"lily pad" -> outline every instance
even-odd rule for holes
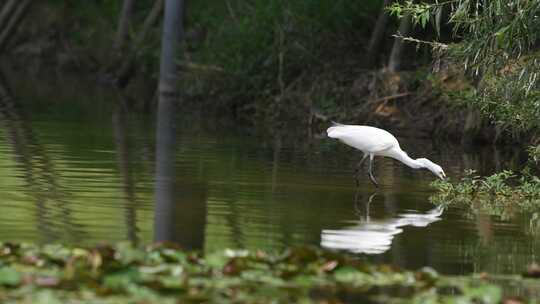
[[[11,286],[16,286],[20,284],[22,280],[22,276],[18,271],[11,267],[0,267],[0,285]]]

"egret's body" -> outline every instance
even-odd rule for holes
[[[440,166],[425,158],[411,159],[400,147],[399,143],[395,137],[387,131],[374,127],[358,125],[348,125],[337,124],[327,129],[328,137],[338,139],[344,143],[363,152],[364,156],[359,165],[363,163],[368,156],[370,157],[369,168],[369,176],[372,182],[377,186],[378,184],[373,175],[373,160],[374,156],[379,156],[390,157],[395,159],[414,169],[419,169],[424,168],[429,170],[441,179],[445,178],[444,172]]]

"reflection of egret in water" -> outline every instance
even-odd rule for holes
[[[350,251],[355,253],[378,254],[384,253],[390,248],[395,235],[403,232],[403,226],[425,227],[434,222],[439,221],[444,209],[442,206],[438,206],[424,213],[407,212],[400,213],[395,217],[384,219],[371,220],[369,213],[369,208],[372,201],[377,193],[372,194],[364,205],[363,211],[358,205],[358,191],[355,198],[355,208],[360,217],[359,221],[355,221],[356,225],[342,229],[324,229],[321,234],[321,246],[327,248]]]

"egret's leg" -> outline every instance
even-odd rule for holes
[[[370,179],[375,186],[378,187],[378,183],[374,177],[373,174],[373,163],[374,155],[372,154],[370,154],[369,171],[369,175]]]
[[[358,163],[357,167],[360,168],[362,167],[362,165],[366,159],[367,159],[368,155],[369,154],[365,153],[362,158],[360,162]]]
[[[366,221],[370,221],[370,205],[375,196],[379,193],[375,192],[369,197],[367,202],[363,202],[359,201],[359,192],[360,194],[359,188],[356,192],[355,197],[355,205],[354,203],[356,214],[361,217]],[[361,208],[360,204],[362,203],[364,204]]]
[[[360,170],[362,166],[362,165],[366,159],[368,155],[368,154],[365,153],[362,158],[360,162],[358,163],[356,168],[355,171],[355,178],[357,187],[359,187],[359,184]]]

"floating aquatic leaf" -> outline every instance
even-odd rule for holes
[[[170,271],[171,270],[171,266],[167,264],[158,264],[160,265],[150,266],[143,266],[139,267],[139,271],[142,273],[147,274],[155,274],[166,273]],[[179,265],[178,267],[181,269],[181,268]]]
[[[32,302],[34,303],[47,304],[61,304],[66,303],[60,297],[50,290],[40,290],[35,293],[32,298]]]
[[[185,288],[185,283],[180,277],[174,276],[165,276],[159,278],[159,281],[164,289],[175,290],[184,290]]]
[[[420,270],[420,271],[416,272],[415,277],[417,281],[422,281],[425,285],[429,286],[433,286],[436,282],[438,278],[438,276],[437,272],[433,269],[429,267],[425,267]]]
[[[528,266],[526,272],[524,273],[523,274],[524,277],[536,278],[540,278],[540,265],[539,265],[536,263],[532,263],[532,264]]]
[[[135,268],[131,267],[126,269],[109,274],[104,277],[103,286],[115,290],[122,290],[126,288],[130,285],[138,282],[141,277],[139,271]]]
[[[211,267],[218,268],[222,268],[229,262],[229,258],[221,253],[222,252],[215,252],[205,256],[206,264]]]
[[[508,297],[504,299],[502,303],[505,304],[523,304],[527,303],[523,298],[517,297]]]
[[[245,261],[246,260],[236,258],[232,258],[234,259],[230,259],[223,267],[222,271],[224,275],[234,276],[239,274],[243,270],[247,267]]]
[[[225,249],[224,254],[226,256],[230,258],[239,257],[246,257],[249,255],[249,251],[245,250],[239,250]]]
[[[502,290],[498,287],[486,284],[481,284],[478,286],[470,286],[465,289],[465,294],[472,302],[490,304],[500,303],[502,299]]]
[[[48,246],[45,251],[35,246],[22,246],[9,254],[9,259],[1,258],[6,265],[0,267],[0,280],[4,280],[0,287],[0,303],[180,303],[189,302],[233,303],[452,303],[495,303],[502,300],[501,289],[476,277],[445,277],[428,268],[413,272],[389,266],[370,265],[337,253],[308,248],[291,249],[284,253],[250,252],[239,254],[228,252],[209,253],[206,257],[160,245],[141,249],[124,244],[112,246],[101,246],[93,248],[73,248],[61,246]],[[42,266],[37,266],[36,260],[46,261]]]
[[[123,242],[118,244],[115,251],[114,256],[115,259],[125,265],[137,262],[142,262],[145,256],[144,252],[138,249],[133,247],[130,243]]]
[[[41,277],[37,277],[34,281],[34,282],[37,286],[44,287],[58,287],[61,281],[59,278],[51,276],[43,276]]]
[[[334,260],[332,260],[323,264],[320,269],[323,272],[328,272],[332,271],[338,266],[338,262]]]
[[[167,262],[183,262],[187,260],[187,256],[184,252],[168,248],[165,248],[161,250],[161,254]]]
[[[22,276],[18,271],[11,267],[0,267],[0,285],[12,286],[16,286],[20,284],[22,280]]]
[[[338,282],[349,283],[357,285],[362,284],[369,284],[372,278],[371,276],[363,272],[361,272],[354,268],[350,267],[342,267],[338,269],[334,272],[335,278]]]

